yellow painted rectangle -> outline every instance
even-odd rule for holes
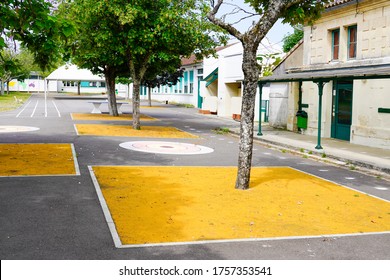
[[[290,168],[252,168],[250,189],[245,191],[234,189],[236,167],[125,167],[101,166],[93,169],[123,245],[214,240],[323,235],[390,231],[390,203],[349,189]]]
[[[0,159],[1,165],[0,172],[0,176],[23,176],[56,175],[76,175],[77,173],[74,160],[73,152],[71,144],[0,144]]]
[[[174,127],[154,126],[142,126],[140,130],[133,129],[131,125],[114,125],[92,124],[77,124],[75,125],[79,135],[109,136],[130,137],[139,137],[162,138],[198,138],[198,136],[185,132]]]
[[[123,114],[118,116],[114,116],[106,114],[102,114],[82,113],[72,113],[71,115],[73,120],[84,120],[113,121],[131,121],[133,120],[132,115],[127,115]],[[157,121],[158,119],[142,114],[141,113],[140,120],[143,121]]]

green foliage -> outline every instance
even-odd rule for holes
[[[282,0],[274,2],[296,2],[281,12],[280,18],[282,18],[284,23],[289,23],[293,25],[313,22],[314,20],[318,19],[326,4],[330,2],[330,0],[321,1],[319,0],[311,0],[293,1]],[[262,15],[266,11],[274,8],[269,5],[275,1],[263,0],[245,0],[245,2],[251,5],[255,10],[258,14]]]
[[[302,26],[297,26],[295,27],[294,28],[294,32],[291,34],[286,35],[283,39],[283,51],[287,53],[288,52],[302,39],[304,35],[303,28]]]
[[[217,134],[226,134],[230,133],[230,129],[226,127],[218,127],[214,129],[214,132]]]
[[[261,65],[262,72],[261,73],[262,76],[270,76],[274,73],[272,71],[274,67],[275,67],[280,63],[281,59],[282,58],[278,57],[279,53],[273,53],[269,54],[261,54],[257,56],[258,63]]]
[[[54,62],[61,59],[61,48],[60,39],[66,37],[72,32],[70,24],[56,16],[53,8],[52,1],[38,0],[23,1],[13,0],[2,0],[2,4],[0,7],[0,27],[2,36],[0,40],[0,50],[6,47],[4,38],[8,38],[17,41],[30,50],[34,57],[35,62],[44,70]]]

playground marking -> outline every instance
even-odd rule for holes
[[[78,164],[75,151],[73,144],[58,144],[51,143],[39,144],[0,144],[0,156],[2,163],[2,167],[0,170],[0,177],[39,176],[69,176],[80,175],[79,165]]]
[[[125,142],[120,144],[119,146],[125,149],[127,149],[142,152],[162,154],[188,155],[204,154],[211,153],[215,150],[211,148],[199,145],[187,143],[172,142],[158,141],[132,141],[130,142]]]
[[[120,248],[225,242],[283,239],[312,238],[326,236],[352,236],[357,235],[390,233],[390,202],[336,184],[288,167],[253,167],[252,171],[250,189],[245,191],[233,189],[237,171],[235,167],[205,167],[95,166],[89,169],[116,246]]]
[[[118,116],[114,116],[107,114],[101,114],[81,113],[71,113],[71,116],[73,120],[91,120],[112,121],[132,121],[133,119],[131,114],[122,114]],[[143,121],[158,121],[158,119],[142,114],[141,113],[140,120]]]
[[[36,127],[20,126],[14,126],[0,125],[0,133],[8,133],[23,132],[27,132],[36,131],[40,129]]]
[[[94,124],[75,124],[75,128],[78,135],[106,136],[129,137],[137,137],[160,138],[199,138],[198,136],[185,132],[174,127],[156,126],[142,126],[140,130],[135,130],[129,125],[116,125]]]

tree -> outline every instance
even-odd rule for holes
[[[322,10],[327,1],[311,0],[248,0],[244,1],[253,8],[254,12],[246,12],[245,8],[232,4],[228,4],[234,8],[230,13],[217,17],[217,14],[225,0],[210,0],[211,8],[208,15],[210,21],[224,29],[231,35],[240,40],[243,46],[243,60],[242,67],[244,75],[242,104],[238,164],[238,170],[235,189],[249,189],[250,175],[252,160],[253,138],[254,118],[254,110],[257,85],[261,71],[261,66],[257,63],[256,54],[260,43],[278,19],[282,18],[284,23],[288,23],[295,24],[304,22],[306,20],[313,20],[319,17]],[[242,18],[257,16],[251,27],[245,32],[241,32],[232,24],[226,20],[229,15],[239,12],[247,13]]]
[[[60,38],[66,38],[72,31],[72,26],[66,21],[60,19],[55,16],[55,5],[57,1],[41,0],[31,0],[27,1],[13,0],[2,0],[0,7],[0,49],[6,48],[6,38],[19,42],[24,46],[30,50],[34,57],[35,62],[44,70],[52,63],[61,59],[61,49]]]
[[[59,10],[60,16],[72,22],[76,31],[66,45],[66,51],[72,62],[82,68],[90,69],[94,74],[103,74],[105,78],[109,107],[108,105],[110,115],[119,116],[116,103],[115,81],[118,76],[126,77],[130,76],[127,59],[124,47],[124,33],[118,17],[113,14],[110,7],[111,1],[79,0],[73,1],[65,1],[60,5]]]
[[[286,53],[290,51],[299,41],[303,39],[303,36],[304,34],[302,25],[298,25],[294,27],[294,32],[291,34],[286,35],[283,39],[283,51]]]
[[[171,86],[176,84],[183,75],[184,70],[180,68],[181,59],[177,56],[171,56],[157,56],[152,59],[151,67],[149,67],[142,82],[142,85],[148,87],[148,102],[150,107],[152,106],[151,101],[151,89],[157,87],[165,85]]]
[[[9,48],[4,49],[0,51],[0,76],[1,88],[0,95],[4,95],[4,84],[8,85],[7,86],[7,94],[9,94],[9,82],[14,79],[23,80],[29,76],[30,70],[27,64],[24,64],[23,57],[24,53],[19,53],[15,52],[13,48],[7,47]]]
[[[148,70],[153,64],[153,56],[159,56],[163,55],[173,57],[189,56],[194,52],[198,57],[214,53],[215,46],[219,45],[226,42],[226,38],[215,32],[221,30],[206,20],[204,10],[205,6],[203,1],[190,0],[186,1],[178,0],[146,0],[142,1],[132,0],[112,0],[108,9],[111,13],[113,18],[118,16],[122,32],[116,35],[124,38],[123,45],[128,60],[130,75],[133,81],[133,94],[132,98],[133,110],[133,129],[140,129],[140,87]],[[99,5],[104,0],[98,0],[95,5]]]

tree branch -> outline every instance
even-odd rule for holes
[[[223,3],[223,0],[218,0],[218,3],[214,6],[214,1],[211,1],[211,2],[214,7],[213,8],[208,14],[207,16],[210,21],[224,29],[230,34],[235,37],[241,41],[242,41],[243,37],[243,36],[236,28],[220,19],[215,16],[217,13],[220,7]]]

